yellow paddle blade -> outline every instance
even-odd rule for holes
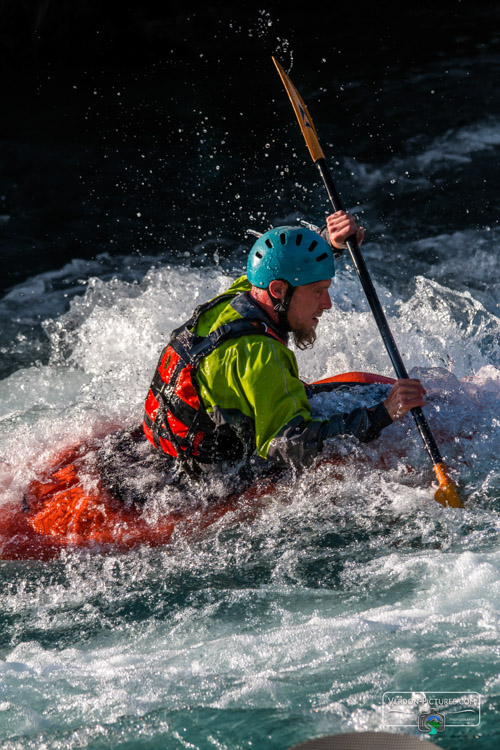
[[[315,127],[305,104],[297,90],[279,62],[273,56],[272,59],[277,69],[291,102],[311,156],[314,162],[325,158],[319,142]]]
[[[435,494],[435,500],[444,506],[449,506],[455,508],[460,508],[464,507],[457,490],[453,482],[449,476],[446,466],[442,463],[438,463],[433,466],[439,483],[439,487]]]

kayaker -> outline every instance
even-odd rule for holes
[[[277,227],[260,236],[250,250],[246,275],[237,279],[225,293],[198,307],[191,318],[173,333],[170,341],[161,354],[146,400],[143,427],[146,437],[155,447],[191,473],[200,473],[203,468],[245,458],[259,457],[272,464],[302,466],[309,464],[334,438],[351,437],[367,442],[377,438],[383,429],[415,407],[424,405],[424,389],[419,380],[398,380],[384,401],[369,408],[360,407],[347,414],[333,414],[328,420],[312,419],[308,396],[312,393],[300,379],[295,355],[288,346],[290,334],[298,348],[311,347],[316,339],[316,328],[322,313],[332,307],[329,290],[335,271],[334,254],[341,254],[347,238],[355,234],[358,243],[363,242],[364,230],[350,214],[341,211],[329,216],[323,234],[301,226]]]

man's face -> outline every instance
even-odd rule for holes
[[[303,332],[307,332],[314,331],[324,310],[331,309],[332,305],[329,293],[329,289],[331,285],[331,279],[325,280],[297,287],[292,297],[288,313],[288,320],[292,331]]]

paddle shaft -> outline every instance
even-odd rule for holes
[[[356,271],[359,278],[387,351],[391,360],[398,379],[409,379],[408,373],[397,347],[363,257],[354,236],[347,239],[346,244]],[[411,411],[425,447],[434,465],[442,462],[441,454],[431,432],[421,408],[416,406]],[[315,161],[334,211],[344,210],[342,203],[333,181],[331,174],[324,158]]]

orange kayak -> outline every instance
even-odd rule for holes
[[[97,440],[66,449],[39,478],[30,482],[21,504],[0,507],[0,559],[50,559],[66,548],[84,547],[105,550],[124,551],[140,544],[155,546],[167,544],[174,534],[193,535],[204,530],[229,512],[247,513],[250,506],[255,510],[260,498],[271,493],[277,479],[267,478],[253,484],[243,492],[187,510],[170,510],[163,515],[147,516],[144,502],[131,502],[115,495],[99,471],[99,462],[94,459],[100,446]],[[313,385],[327,388],[328,384],[350,385],[361,384],[393,384],[393,378],[368,373],[350,372],[317,381]]]

